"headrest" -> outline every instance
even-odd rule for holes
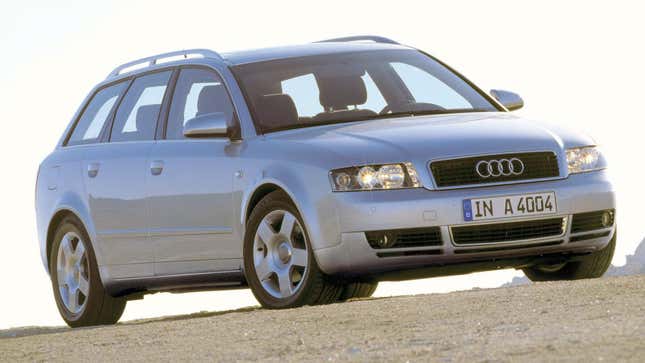
[[[293,125],[298,122],[298,114],[294,103],[291,97],[286,94],[270,94],[259,97],[256,103],[256,107],[263,126],[269,128],[278,128]]]
[[[156,128],[156,125],[161,105],[159,104],[152,104],[150,105],[140,106],[137,111],[136,118],[136,124],[137,132],[141,134],[146,136],[153,135]]]
[[[200,116],[204,114],[219,112],[223,112],[230,118],[232,114],[231,104],[226,89],[222,84],[217,84],[219,85],[204,86],[200,92],[198,99],[196,116]]]
[[[355,75],[318,77],[317,81],[320,92],[319,99],[322,106],[326,108],[331,108],[335,110],[348,108],[346,106],[364,104],[367,99],[366,88],[364,83],[360,76]]]

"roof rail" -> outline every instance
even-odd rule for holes
[[[115,68],[107,77],[110,78],[117,76],[123,73],[126,73],[132,70],[148,67],[158,64],[160,60],[167,59],[165,58],[180,57],[182,56],[186,59],[190,55],[200,55],[204,58],[210,58],[223,59],[217,52],[206,49],[190,49],[188,50],[183,50],[159,54],[132,61],[121,65]],[[127,70],[132,67],[134,69]]]
[[[388,38],[380,36],[368,35],[362,35],[358,36],[353,36],[337,38],[330,39],[318,41],[314,43],[335,42],[343,42],[364,41],[372,41],[378,43],[395,44],[399,45],[400,43]]]

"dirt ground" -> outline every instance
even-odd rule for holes
[[[0,332],[0,361],[139,361],[144,360],[167,361],[188,360],[211,361],[397,361],[441,362],[532,361],[645,361],[645,275],[570,282],[542,283],[515,287],[354,301],[340,304],[275,311],[256,309],[200,314],[121,323],[115,326],[72,330],[65,328],[29,328]]]

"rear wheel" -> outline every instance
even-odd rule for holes
[[[319,269],[314,257],[308,235],[298,211],[285,193],[278,191],[269,194],[254,208],[249,219],[244,244],[244,264],[247,281],[254,295],[264,308],[288,308],[306,305],[324,304],[336,301],[341,293],[341,286],[334,282]]]
[[[579,261],[569,262],[557,265],[539,265],[523,269],[526,276],[532,281],[574,280],[578,279],[597,278],[602,276],[606,272],[610,265],[614,253],[616,242],[616,231],[613,237],[609,244],[601,250],[585,256]]]
[[[361,298],[367,298],[372,296],[378,286],[378,282],[354,282],[352,283],[345,284],[339,298],[339,301],[345,301],[350,299]]]
[[[57,306],[61,316],[70,327],[76,327],[117,323],[124,310],[127,301],[122,298],[114,298],[106,293],[99,276],[96,260],[89,237],[81,223],[76,218],[67,217],[60,224],[55,234],[50,257],[50,268],[52,285]]]

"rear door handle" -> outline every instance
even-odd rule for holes
[[[100,165],[99,163],[89,163],[87,169],[88,176],[91,178],[93,178],[97,176],[99,171]]]
[[[150,170],[152,175],[159,175],[162,173],[164,165],[163,161],[158,160],[156,161],[152,161],[150,165]]]

